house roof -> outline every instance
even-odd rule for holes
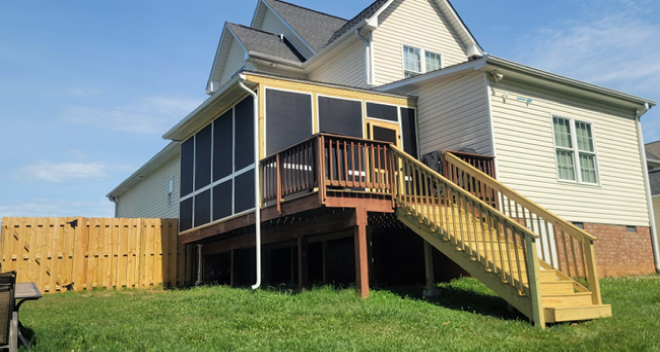
[[[652,195],[660,195],[660,170],[654,170],[649,172],[649,177]]]
[[[388,0],[377,0],[369,6],[347,22],[333,34],[326,44],[329,44],[340,37],[345,33],[351,29],[356,25],[362,21],[371,17],[384,5],[390,1]]]
[[[645,146],[646,151],[648,152],[647,157],[649,152],[650,153],[656,158],[654,159],[660,159],[660,141],[656,141],[656,142],[647,143]]]
[[[654,154],[652,154],[647,148],[646,153],[646,155],[647,163],[656,164],[654,165],[660,166],[660,158],[659,158]]]
[[[317,52],[325,47],[336,32],[345,25],[348,21],[342,18],[278,0],[264,0],[267,4],[281,16],[293,29],[296,32]]]
[[[236,38],[240,41],[248,52],[248,55],[277,61],[283,61],[296,64],[300,64],[305,61],[303,56],[290,44],[286,38],[282,39],[277,35],[245,26],[232,23],[227,23],[227,25],[234,34]]]
[[[396,92],[404,94],[413,87],[424,84],[428,81],[455,74],[462,74],[473,71],[489,72],[496,71],[504,74],[505,78],[514,78],[569,92],[577,95],[614,101],[623,106],[638,108],[646,104],[656,106],[658,102],[582,81],[538,69],[501,58],[491,55],[486,55],[479,59],[459,64],[387,84],[376,88],[380,91]]]
[[[123,195],[144,179],[152,174],[172,159],[180,155],[180,149],[179,147],[180,143],[176,142],[171,142],[164,148],[113,190],[105,196],[111,200],[121,197]]]

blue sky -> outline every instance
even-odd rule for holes
[[[224,20],[249,25],[257,1],[167,1],[47,1],[0,1],[0,216],[113,216],[113,205],[104,196],[167,144],[160,136],[205,99],[204,90]],[[648,0],[521,1],[453,0],[454,6],[483,47],[489,53],[536,67],[660,101],[660,20],[660,2]],[[338,0],[330,1],[290,0],[297,4],[349,19],[370,4],[372,0]],[[660,140],[660,107],[643,117],[646,142]]]

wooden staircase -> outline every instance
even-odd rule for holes
[[[393,177],[396,183],[394,194],[398,219],[473,276],[485,284],[540,327],[548,323],[597,319],[611,316],[611,306],[602,304],[593,250],[594,237],[542,208],[452,154],[445,154],[451,177],[444,177],[392,145]]]

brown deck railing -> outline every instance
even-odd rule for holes
[[[281,212],[281,203],[296,196],[318,190],[323,201],[329,192],[337,195],[346,192],[364,192],[382,195],[392,195],[392,173],[389,143],[325,134],[318,134],[310,138],[266,158],[261,161],[262,184],[262,207],[276,205]]]
[[[477,185],[477,189],[481,188],[486,190],[491,203],[496,204],[495,208],[510,218],[521,224],[539,237],[539,257],[548,265],[562,273],[568,278],[575,279],[574,285],[577,290],[584,292],[591,291],[593,304],[602,304],[598,280],[594,250],[595,237],[552,213],[459,158],[451,153],[447,152],[442,156],[449,165],[450,179],[464,189],[467,185]]]

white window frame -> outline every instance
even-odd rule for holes
[[[552,128],[553,152],[555,159],[555,165],[556,175],[558,182],[601,187],[601,179],[599,169],[599,159],[596,140],[596,131],[593,123],[585,120],[572,118],[564,116],[552,114],[550,120]],[[560,150],[570,150],[573,154],[575,174],[575,180],[567,180],[560,177],[557,153],[558,148]],[[554,120],[555,118],[559,119],[568,120],[570,129],[572,148],[561,147],[556,145],[556,134]],[[581,151],[579,148],[576,130],[576,123],[588,124],[591,128],[591,136],[593,141],[594,151],[590,152]],[[594,162],[595,166],[596,179],[596,183],[587,182],[582,179],[582,172],[580,160],[580,153],[592,153],[595,158]]]
[[[412,73],[416,75],[421,75],[427,73],[426,66],[426,53],[429,53],[437,55],[440,57],[440,69],[444,68],[444,56],[440,53],[415,46],[403,43],[401,46],[402,59],[403,77],[404,79],[412,77],[406,77],[406,73],[408,72]],[[406,47],[421,51],[420,52],[420,72],[417,72],[406,69],[405,60],[406,54],[405,56]]]

